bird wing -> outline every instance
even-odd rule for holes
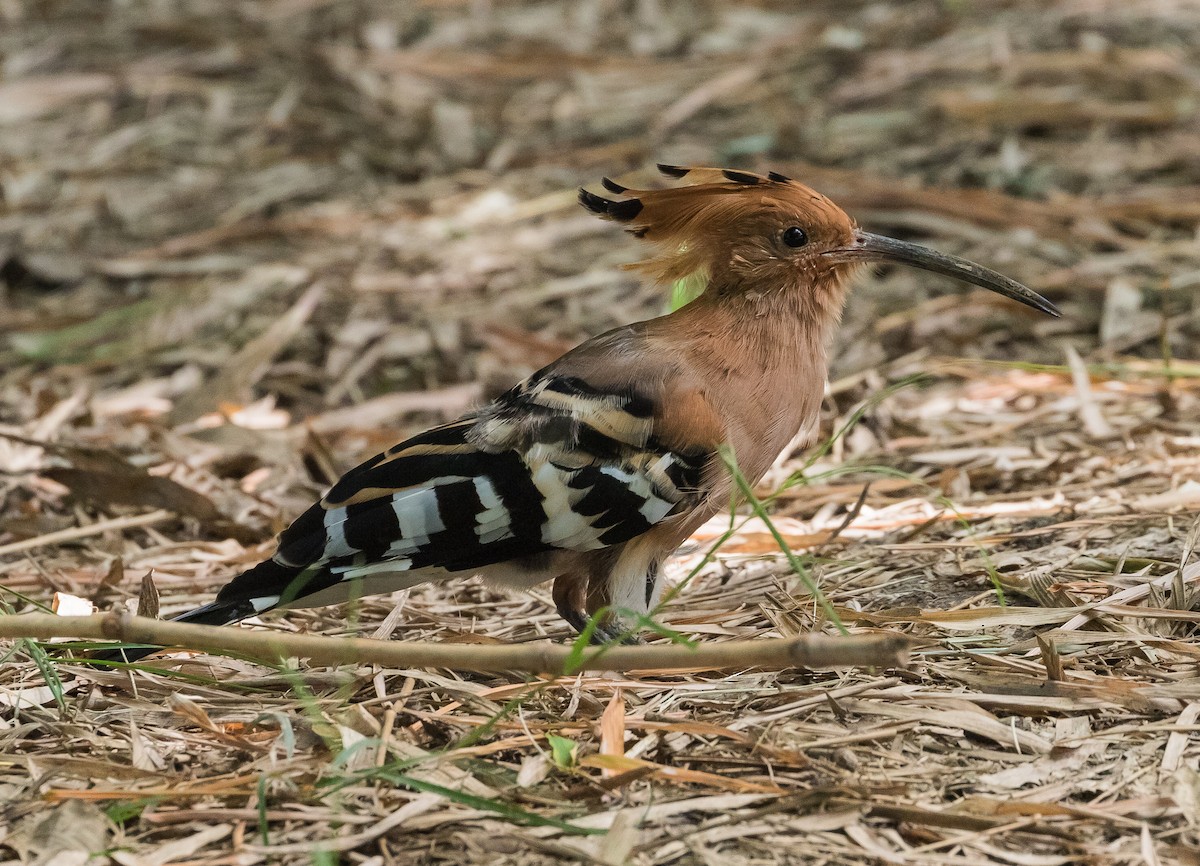
[[[655,435],[657,402],[638,392],[636,384],[599,388],[576,376],[550,369],[534,375],[477,413],[409,439],[352,469],[320,500],[283,532],[273,558],[233,580],[217,597],[248,612],[291,603],[355,579],[373,575],[422,570],[460,572],[556,550],[587,551],[617,545],[641,534],[698,498],[702,473],[713,454],[709,448],[670,447]]]

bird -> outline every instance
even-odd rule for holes
[[[651,245],[651,256],[630,266],[658,284],[697,279],[706,287],[697,298],[668,314],[616,328],[585,341],[480,408],[393,446],[351,469],[280,534],[274,555],[230,580],[211,602],[174,618],[180,622],[223,625],[272,610],[321,606],[451,578],[477,575],[502,586],[527,589],[551,580],[556,612],[576,631],[602,641],[630,633],[626,625],[653,610],[663,591],[663,562],[706,520],[728,507],[735,490],[724,448],[750,485],[759,480],[800,430],[814,428],[824,394],[829,352],[851,281],[863,264],[885,262],[911,266],[974,284],[1053,316],[1061,315],[1052,303],[1025,286],[978,264],[921,246],[864,231],[829,198],[784,174],[659,164],[659,170],[678,184],[637,190],[603,178],[608,198],[581,188],[578,203]],[[162,648],[144,647],[107,652],[105,658],[133,661]]]

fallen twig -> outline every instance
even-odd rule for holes
[[[24,539],[0,546],[0,555],[7,555],[41,547],[51,546],[95,536],[105,532],[157,525],[174,519],[178,516],[172,511],[160,509],[149,513],[103,520],[84,526],[73,527],[31,538]]]
[[[866,634],[837,637],[813,633],[794,638],[716,643],[591,647],[578,654],[572,646],[546,643],[495,646],[383,641],[370,639],[288,634],[153,620],[118,610],[80,618],[38,613],[0,616],[0,638],[48,638],[111,639],[127,643],[182,647],[215,652],[227,652],[273,662],[289,658],[305,658],[315,664],[377,664],[406,668],[446,668],[477,671],[521,670],[539,673],[562,674],[585,670],[696,670],[805,667],[812,668],[863,666],[896,667],[906,664],[910,640],[902,635]]]

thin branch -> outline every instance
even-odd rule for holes
[[[106,532],[138,527],[148,527],[178,518],[174,511],[161,509],[149,513],[103,520],[86,526],[72,527],[0,546],[0,555],[6,555],[42,547],[55,545],[90,537]]]
[[[572,646],[546,643],[493,646],[383,641],[370,639],[286,634],[229,627],[206,626],[148,619],[119,610],[85,617],[69,617],[37,613],[0,616],[0,638],[48,638],[111,639],[127,643],[182,647],[218,653],[227,652],[271,662],[289,658],[305,658],[316,665],[375,664],[406,668],[445,668],[483,672],[514,670],[554,674],[581,669],[622,671],[633,670],[702,670],[799,667],[816,668],[862,666],[897,668],[906,665],[911,640],[901,635],[877,634],[838,636],[811,634],[794,638],[695,644],[595,647],[572,659]]]

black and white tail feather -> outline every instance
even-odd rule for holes
[[[175,621],[221,626],[271,609],[320,606],[409,587],[425,581],[479,573],[510,585],[531,586],[556,576],[560,554],[620,547],[673,515],[688,511],[698,501],[701,475],[712,454],[673,452],[654,437],[654,405],[633,386],[601,391],[575,376],[556,374],[554,366],[529,378],[478,412],[413,437],[353,468],[281,534],[275,555],[227,583],[212,603],[175,617]],[[101,652],[95,659],[134,661],[159,649],[151,647]],[[572,611],[568,619],[578,627],[587,617]]]

